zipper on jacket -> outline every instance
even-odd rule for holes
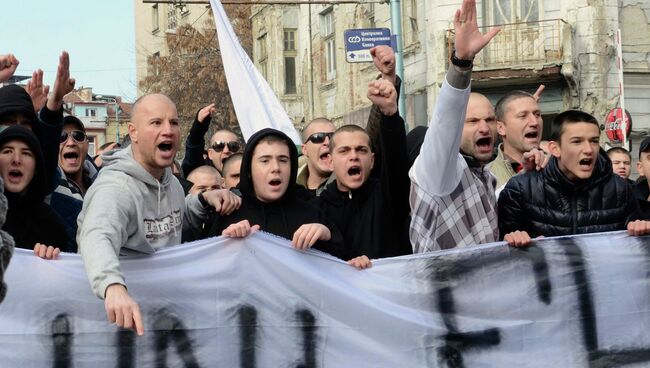
[[[571,203],[571,207],[572,225],[572,234],[577,234],[577,192],[575,189],[573,192]]]

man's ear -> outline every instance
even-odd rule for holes
[[[371,163],[370,167],[371,169],[374,168],[375,157],[375,153],[373,151],[371,154]]]
[[[137,130],[134,124],[130,122],[129,124],[128,122],[128,133],[133,143],[137,143],[138,140],[137,136],[138,138]]]
[[[636,165],[637,166],[637,170],[640,176],[645,176],[645,173],[643,171],[643,167],[641,163],[641,161],[638,161]]]
[[[301,147],[301,151],[302,155],[307,157],[306,152],[305,144],[302,144]]]
[[[555,157],[559,159],[561,156],[561,152],[559,143],[556,141],[549,141],[548,146],[549,152]]]
[[[497,132],[499,136],[504,136],[506,135],[505,128],[505,123],[497,120],[496,129],[497,127]]]

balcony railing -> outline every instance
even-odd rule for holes
[[[474,65],[476,70],[515,68],[529,68],[547,65],[560,64],[563,59],[563,34],[567,23],[561,19],[547,20],[506,24],[499,25],[502,31],[475,57]],[[454,29],[449,29],[447,34],[448,63],[454,48]],[[484,32],[495,26],[478,27]]]

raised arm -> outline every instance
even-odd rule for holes
[[[433,195],[446,195],[455,189],[460,179],[463,168],[460,163],[461,157],[459,153],[467,106],[470,94],[471,66],[465,68],[452,65],[448,71],[435,104],[434,112],[419,155],[410,172],[410,176],[413,182],[427,192]],[[484,35],[479,31],[476,16],[476,0],[464,0],[461,9],[457,10],[454,17],[455,39],[455,49],[454,54],[457,59],[471,61],[499,31],[498,27],[494,28]]]
[[[200,166],[204,165],[204,160],[203,155],[205,143],[205,135],[208,131],[211,120],[211,115],[215,110],[215,104],[211,104],[204,107],[198,111],[194,121],[187,137],[185,145],[185,155],[181,165],[184,174],[187,177],[191,171]]]

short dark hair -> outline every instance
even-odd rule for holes
[[[600,129],[599,123],[596,118],[589,114],[582,111],[576,110],[568,110],[561,113],[554,118],[552,124],[551,136],[550,136],[549,140],[559,142],[562,134],[564,132],[564,128],[566,124],[577,123],[586,123],[593,124]]]
[[[612,154],[619,153],[627,155],[630,160],[632,159],[631,155],[629,151],[622,147],[613,147],[609,149],[606,152],[608,156],[611,156]]]
[[[520,98],[531,98],[536,101],[535,97],[531,93],[520,90],[515,90],[509,92],[502,97],[498,100],[495,106],[495,114],[498,121],[504,121],[505,114],[507,110],[509,104],[513,101]]]
[[[243,155],[242,153],[236,153],[232,155],[223,160],[222,174],[224,178],[228,171],[229,172],[231,167],[238,159],[242,161]]]
[[[366,135],[368,139],[368,144],[370,147],[371,151],[374,151],[370,137],[366,130],[361,127],[357,125],[351,124],[347,124],[349,125],[344,125],[338,128],[333,134],[330,140],[330,150],[333,151],[335,147],[334,141],[336,136],[340,133],[345,132],[353,133],[360,132]]]

